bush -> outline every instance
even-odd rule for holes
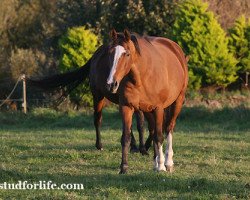
[[[240,74],[250,73],[250,20],[246,21],[246,19],[244,16],[240,16],[235,22],[234,26],[230,29],[229,30],[230,37],[229,42],[229,48],[230,50],[235,56],[238,61],[239,73]]]
[[[95,34],[88,30],[84,27],[75,27],[68,29],[67,33],[59,40],[59,47],[61,51],[60,66],[60,71],[63,72],[76,69],[83,66],[91,57],[96,50],[98,45],[98,38]],[[88,105],[88,106],[92,105],[92,97],[89,85],[89,81],[87,79],[83,84],[77,87],[70,95],[70,100],[74,103],[78,105]]]
[[[11,52],[10,62],[12,78],[14,79],[18,79],[22,74],[26,74],[28,76],[36,75],[38,73],[38,69],[45,64],[46,56],[41,52],[37,50],[27,49],[16,49]]]
[[[208,86],[221,87],[225,87],[237,79],[236,73],[238,68],[236,66],[236,60],[228,50],[228,39],[225,32],[218,23],[212,12],[207,11],[208,5],[200,0],[186,0],[180,3],[176,11],[176,19],[174,25],[174,40],[178,42],[182,47],[187,55],[190,55],[189,68],[189,88],[194,89],[198,89],[202,86],[204,87]]]

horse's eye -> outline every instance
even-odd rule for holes
[[[130,56],[130,53],[128,52],[127,51],[126,56]]]

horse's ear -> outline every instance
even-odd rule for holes
[[[126,41],[129,41],[131,38],[131,36],[128,30],[126,28],[124,31],[124,36]]]
[[[113,28],[110,32],[110,36],[114,42],[115,41],[117,40],[117,33],[115,29]]]

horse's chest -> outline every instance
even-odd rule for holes
[[[129,106],[135,108],[137,111],[139,108],[140,94],[139,90],[136,86],[129,82],[125,83],[127,84],[122,85],[121,89],[119,90],[121,91],[119,95],[119,100],[120,104]]]
[[[128,83],[130,84],[126,84],[124,88],[123,86],[123,93],[119,95],[120,99],[119,100],[122,105],[126,105],[132,107],[136,110],[141,110],[145,112],[150,112],[156,108],[157,107],[144,96],[146,95],[143,95],[142,89],[141,87],[137,87],[132,84]]]

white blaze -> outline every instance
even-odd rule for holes
[[[107,80],[107,84],[111,84],[113,81],[113,77],[116,71],[117,64],[122,54],[126,52],[126,51],[123,46],[119,45],[115,47],[115,53],[113,63],[109,76]]]

